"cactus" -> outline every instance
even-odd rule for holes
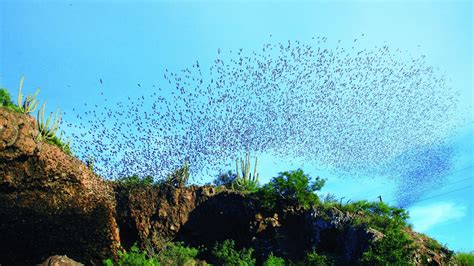
[[[237,177],[231,187],[236,190],[253,190],[258,187],[258,183],[259,175],[257,172],[257,157],[255,158],[255,162],[253,176],[250,172],[250,153],[247,152],[245,162],[242,158],[240,161],[241,163],[240,168],[242,173],[239,173],[239,161],[240,160],[236,159],[236,173]]]
[[[44,112],[46,103],[44,103],[42,107],[38,110],[37,121],[37,125],[39,132],[37,139],[45,140],[48,141],[52,141],[55,137],[60,123],[62,118],[62,114],[58,110],[54,116],[53,115],[52,111],[46,120],[45,122],[44,117]],[[53,122],[50,126],[51,121],[52,117],[53,118]]]
[[[23,101],[23,95],[21,92],[21,90],[23,86],[24,77],[22,75],[19,86],[17,103],[19,108],[22,113],[28,114],[32,112],[37,108],[38,104],[38,102],[36,98],[40,90],[39,87],[36,91],[34,95],[28,95],[24,101],[23,103],[22,99]]]

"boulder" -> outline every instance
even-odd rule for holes
[[[69,258],[65,255],[61,256],[57,255],[47,258],[42,264],[41,262],[40,266],[84,266],[84,264],[80,263],[77,262]]]

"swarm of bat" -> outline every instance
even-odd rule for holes
[[[88,119],[73,131],[74,149],[80,157],[94,157],[96,171],[104,177],[113,178],[135,175],[151,175],[161,179],[187,161],[191,168],[191,176],[210,177],[225,165],[246,152],[256,155],[268,154],[285,160],[303,160],[315,166],[323,166],[349,175],[384,172],[399,169],[395,166],[418,162],[417,156],[399,159],[407,151],[412,151],[438,144],[459,125],[458,92],[449,86],[443,74],[426,63],[424,56],[412,56],[399,50],[393,50],[385,45],[368,49],[359,49],[353,41],[346,47],[340,42],[330,45],[325,37],[317,37],[309,43],[293,42],[264,44],[260,51],[218,51],[216,58],[208,68],[197,61],[188,68],[175,72],[167,70],[156,77],[165,79],[152,95],[139,97],[88,111],[78,119]]]

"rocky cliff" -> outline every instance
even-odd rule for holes
[[[255,198],[245,194],[217,189],[211,186],[194,186],[179,188],[165,185],[129,187],[117,182],[105,181],[88,169],[80,160],[64,153],[57,146],[34,141],[37,131],[32,117],[0,108],[0,265],[32,265],[44,261],[52,255],[65,255],[87,265],[100,265],[103,259],[116,256],[118,252],[137,243],[141,246],[158,245],[163,239],[182,241],[189,245],[209,247],[226,239],[234,239],[237,246],[254,248],[258,264],[271,253],[293,260],[299,259],[309,250],[315,249],[322,253],[333,254],[338,264],[355,264],[372,242],[384,237],[382,233],[363,224],[357,226],[352,222],[358,214],[341,211],[337,208],[323,209],[314,208],[310,209],[287,208],[274,213],[259,208]],[[407,228],[413,238],[421,241],[419,251],[413,259],[414,265],[429,262],[435,265],[446,264],[450,254],[448,250],[434,252],[424,245],[421,237]],[[206,260],[210,255],[204,251],[200,258]]]
[[[35,120],[31,117],[0,108],[0,264],[5,265],[33,265],[42,261],[51,255],[65,254],[84,263],[95,262],[114,254],[120,249],[120,239],[116,220],[115,203],[112,187],[93,173],[79,160],[62,152],[58,147],[45,143],[35,142],[35,137],[38,133],[35,126]]]

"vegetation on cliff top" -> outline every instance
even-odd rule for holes
[[[51,114],[45,119],[44,112],[46,103],[43,103],[42,107],[38,110],[36,126],[38,130],[38,133],[35,138],[36,141],[42,141],[57,146],[67,154],[72,155],[70,141],[63,140],[62,131],[59,137],[57,136],[57,132],[62,119],[61,113],[58,110],[55,115]],[[29,95],[23,100],[24,95],[21,93],[24,78],[22,76],[18,91],[17,104],[15,105],[8,90],[4,88],[0,88],[0,107],[16,112],[24,114],[29,114],[35,111],[38,106],[37,96],[39,92],[39,87],[33,95]]]
[[[360,201],[343,204],[334,199],[321,201],[316,193],[324,186],[326,180],[320,178],[312,179],[300,169],[293,171],[287,171],[281,173],[264,186],[259,186],[245,193],[249,197],[253,198],[261,209],[267,212],[279,212],[285,209],[291,209],[308,210],[312,208],[318,209],[323,216],[335,209],[351,215],[351,223],[355,228],[360,227],[372,230],[378,234],[359,259],[358,264],[395,265],[412,265],[415,254],[420,247],[413,239],[408,232],[412,227],[406,222],[409,217],[407,212],[400,208],[390,206],[383,202],[376,202]],[[249,247],[237,250],[232,238],[221,243],[217,243],[212,249],[213,260],[208,262],[218,265],[255,265],[255,259],[253,255],[253,249]],[[325,252],[321,253],[317,250],[308,251],[306,258],[301,261],[294,261],[269,255],[263,265],[326,265],[337,264],[338,254],[334,254]],[[130,187],[153,185],[152,178],[148,177],[141,179],[136,175],[119,181]],[[242,187],[231,186],[235,179],[236,175],[229,171],[227,177],[235,177],[226,179],[219,176],[214,182],[228,189],[241,193]],[[431,250],[437,252],[446,249],[432,238],[427,246]],[[146,259],[153,258],[149,254]]]
[[[456,254],[456,260],[459,266],[470,266],[474,265],[474,252],[466,253],[468,252],[461,252]]]

